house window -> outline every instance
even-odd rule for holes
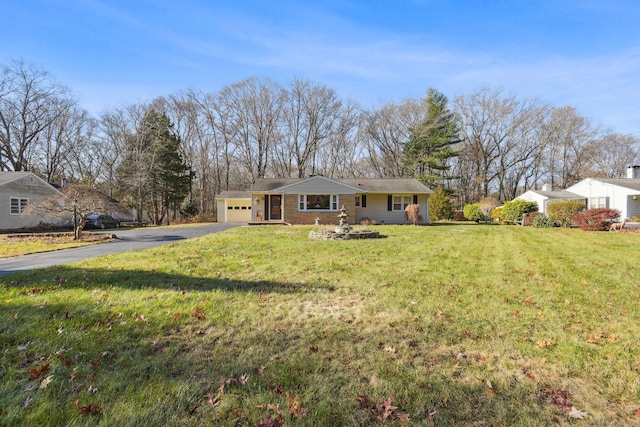
[[[355,196],[355,207],[361,207],[361,200],[360,196]]]
[[[15,215],[20,215],[26,207],[28,203],[28,199],[24,198],[20,198],[12,197],[10,199],[10,214]]]
[[[303,211],[308,210],[317,210],[338,211],[338,195],[299,195],[299,210]]]
[[[393,211],[404,211],[407,206],[411,204],[412,204],[412,196],[408,195],[394,195],[393,198]]]
[[[608,197],[594,197],[589,199],[589,209],[600,208],[607,208],[608,206]]]

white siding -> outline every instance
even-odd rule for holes
[[[538,211],[546,214],[546,208],[548,197],[539,194],[532,191],[528,191],[520,195],[516,199],[524,200],[530,202],[536,202],[538,206]]]
[[[608,203],[607,207],[618,210],[621,214],[621,218],[628,218],[630,213],[627,206],[628,200],[630,199],[629,194],[634,192],[625,188],[607,183],[597,180],[588,178],[566,189],[573,193],[581,195],[587,200],[602,197],[606,197]],[[589,204],[587,207],[591,207]]]
[[[369,218],[379,224],[403,224],[407,223],[404,211],[388,211],[388,194],[366,194],[367,207],[356,207],[356,219],[355,223],[359,224],[363,218]],[[429,215],[428,196],[421,193],[418,197],[418,203],[420,207],[420,214],[424,219],[423,223],[429,223]],[[414,195],[406,194],[412,197]]]

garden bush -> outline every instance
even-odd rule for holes
[[[523,221],[522,225],[525,226],[532,226],[534,222],[534,221],[539,215],[543,215],[541,212],[537,211],[533,212],[523,215]]]
[[[535,228],[550,228],[556,226],[557,223],[551,218],[546,216],[545,214],[538,212],[538,215],[535,215],[532,221],[532,226]]]
[[[572,224],[572,220],[573,216],[583,211],[585,207],[584,201],[580,200],[568,200],[564,201],[558,201],[550,203],[547,208],[548,217],[563,227],[570,227]]]
[[[502,220],[503,216],[502,207],[497,207],[495,208],[494,208],[491,214],[492,219],[497,221],[499,222]]]
[[[589,231],[607,231],[612,223],[617,221],[620,215],[618,210],[607,208],[597,208],[593,209],[590,209],[574,215],[572,218],[573,223],[579,226],[582,230]]]
[[[502,210],[503,219],[509,221],[521,221],[524,215],[533,212],[538,211],[538,207],[537,202],[528,202],[530,201],[516,199],[516,200],[506,202],[503,207]]]
[[[498,200],[492,197],[486,197],[481,199],[478,205],[479,210],[483,220],[488,222],[492,217],[492,212],[499,204]]]
[[[479,208],[479,203],[471,203],[473,204],[468,204],[464,206],[463,211],[464,217],[468,220],[478,222],[483,219]]]
[[[464,211],[456,210],[454,214],[454,220],[457,221],[465,221],[466,219],[463,212]]]
[[[454,218],[454,207],[450,196],[442,186],[439,186],[430,197],[430,203],[429,216],[431,221],[450,220]]]

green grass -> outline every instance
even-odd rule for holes
[[[85,232],[85,236],[83,240],[73,240],[73,233],[53,233],[49,234],[45,233],[36,234],[14,235],[0,235],[0,258],[4,258],[29,254],[39,253],[84,246],[105,242],[111,239],[110,235],[104,234],[93,234]]]
[[[122,426],[187,425],[255,426],[279,419],[290,426],[369,425],[378,424],[456,426],[637,425],[640,402],[640,333],[638,234],[478,225],[431,226],[379,226],[383,239],[356,241],[316,241],[306,238],[312,227],[241,227],[200,239],[5,278],[0,284],[0,425],[85,425]],[[395,409],[383,424],[383,402],[391,397]],[[571,406],[589,414],[584,421],[569,417]]]

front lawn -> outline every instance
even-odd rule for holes
[[[638,262],[639,234],[477,225],[375,227],[385,239],[317,242],[306,237],[314,227],[241,227],[207,237],[51,269],[8,276],[0,280],[0,425],[200,426],[353,426],[381,424],[455,426],[637,425],[640,420],[640,268]]]
[[[16,234],[0,235],[0,258],[4,258],[29,254],[38,253],[85,246],[108,241],[113,238],[111,234],[99,233],[89,233],[85,231],[82,240],[73,240],[73,233],[47,233],[25,234],[24,235]]]

